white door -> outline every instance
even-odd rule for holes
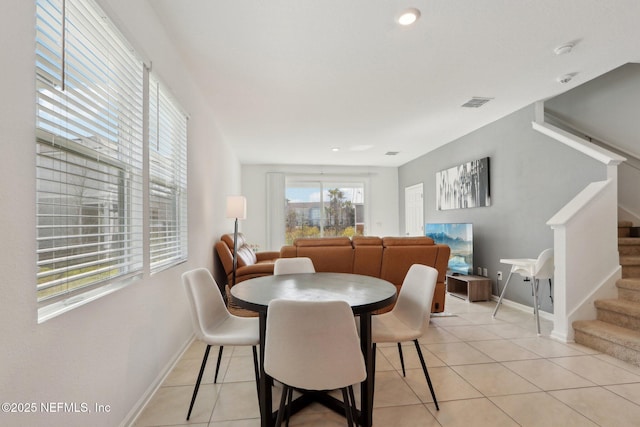
[[[423,184],[422,183],[411,186],[405,188],[405,231],[407,236],[420,236],[424,235],[424,216],[423,211],[424,207],[423,196]]]

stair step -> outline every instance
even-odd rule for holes
[[[620,264],[622,267],[622,278],[627,278],[640,277],[640,256],[630,256],[626,255],[624,256],[620,256]]]
[[[623,279],[619,279],[616,283],[618,290],[618,296],[620,299],[637,302],[640,302],[640,278],[625,278]]]
[[[640,238],[636,237],[624,237],[618,239],[618,250],[620,256],[640,256]]]
[[[630,221],[619,221],[618,224],[618,237],[629,237],[630,235],[630,230],[633,225],[634,224]]]
[[[624,361],[640,366],[640,332],[631,330],[597,320],[582,320],[573,322],[573,327],[575,331],[575,342],[590,347]]]
[[[597,310],[597,319],[609,323],[640,332],[640,302],[618,299],[609,299],[607,300],[596,300],[594,304]]]

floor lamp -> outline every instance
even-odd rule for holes
[[[243,196],[227,196],[227,205],[226,218],[235,218],[234,237],[233,260],[233,268],[232,285],[233,287],[236,283],[237,255],[238,219],[246,219],[246,198]]]

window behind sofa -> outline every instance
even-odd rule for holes
[[[285,234],[286,244],[291,244],[297,237],[326,237],[363,235],[365,228],[365,217],[364,213],[365,205],[364,182],[354,182],[310,180],[291,180],[286,181]]]

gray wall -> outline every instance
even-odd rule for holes
[[[546,102],[546,110],[560,117],[587,134],[620,148],[640,158],[640,108],[638,104],[640,97],[640,64],[631,63],[620,67],[602,76]]]
[[[529,106],[446,145],[399,168],[400,229],[404,231],[404,187],[424,182],[425,222],[471,222],[474,226],[474,267],[486,267],[493,282],[493,293],[498,294],[496,276],[498,270],[503,272],[502,288],[508,276],[509,266],[498,262],[502,258],[535,258],[543,249],[553,246],[553,231],[545,224],[548,220],[590,182],[606,179],[606,169],[603,165],[533,130],[531,124],[534,118],[534,106]],[[435,202],[435,172],[472,160],[490,156],[490,175],[491,207],[438,211]],[[505,298],[523,304],[532,306],[531,292],[519,276],[513,278]],[[542,311],[554,312],[549,296],[549,286],[541,286]]]

